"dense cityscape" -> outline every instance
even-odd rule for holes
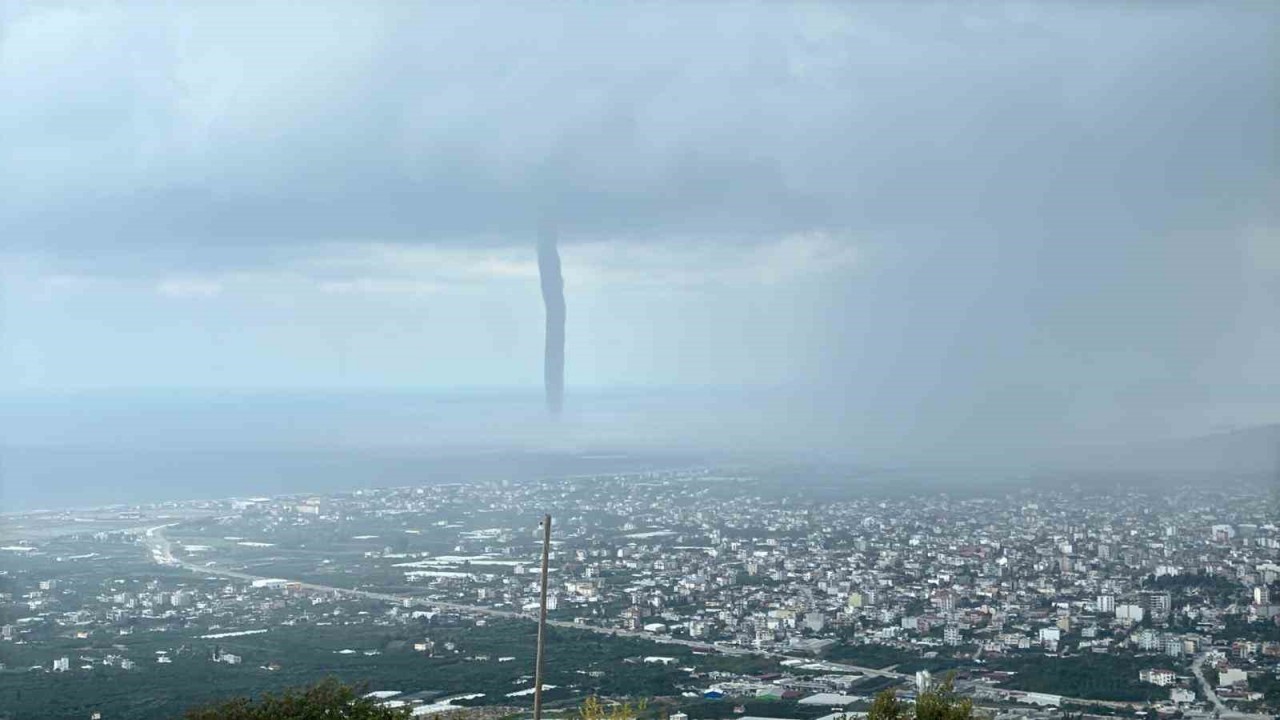
[[[0,1],[0,720],[1280,720],[1280,2],[848,2],[485,2],[188,2]]]
[[[572,709],[586,696],[648,699],[694,720],[738,716],[806,719],[863,711],[873,693],[892,686],[908,696],[947,677],[990,714],[1020,716],[1062,714],[1264,717],[1280,710],[1280,547],[1274,489],[1242,479],[1216,485],[1034,483],[921,491],[908,483],[794,482],[794,477],[698,469],[621,475],[441,485],[14,516],[6,532],[0,581],[0,717],[166,717],[199,700],[311,681],[330,673],[364,685],[379,700],[424,715],[465,709],[480,716],[516,712],[530,702],[534,618],[537,610],[541,512],[553,517],[547,695],[551,708]],[[129,704],[138,686],[149,688],[147,705]]]

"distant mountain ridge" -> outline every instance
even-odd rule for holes
[[[1065,462],[1073,468],[1138,472],[1178,472],[1252,474],[1273,473],[1280,483],[1280,423],[1259,426],[1185,439],[1156,441],[1108,447],[1076,448]]]

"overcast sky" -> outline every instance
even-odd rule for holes
[[[1280,420],[1280,6],[1275,3],[715,3],[8,3],[0,11],[0,394],[114,388],[539,388],[543,322],[534,245],[540,221],[559,227],[568,306],[567,395],[590,388],[714,386],[778,388],[858,432],[943,444],[1003,436],[1097,438],[1188,433]]]

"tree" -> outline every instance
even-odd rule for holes
[[[887,690],[877,695],[869,711],[867,720],[973,720],[973,701],[956,695],[951,677],[944,682],[919,694],[913,706],[899,700],[893,690]]]
[[[287,690],[279,696],[267,694],[255,701],[248,698],[237,698],[191,710],[184,715],[185,720],[309,720],[322,718],[329,720],[400,720],[410,717],[408,708],[388,708],[369,698],[362,697],[356,689],[333,678],[328,678],[308,688]]]
[[[647,702],[642,699],[638,706],[633,707],[630,702],[620,703],[614,703],[607,706],[596,696],[592,695],[583,702],[579,709],[579,720],[634,720],[647,708]]]
[[[898,699],[896,693],[892,690],[886,690],[876,695],[872,706],[868,712],[868,720],[906,720],[910,717],[906,705]]]

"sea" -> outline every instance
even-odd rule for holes
[[[598,393],[566,409],[562,417],[551,417],[536,392],[133,392],[113,391],[2,398],[0,402],[0,513],[300,493],[329,493],[366,488],[603,474],[688,467],[703,461],[693,442],[679,442],[671,417],[692,418],[688,408],[625,393]]]

